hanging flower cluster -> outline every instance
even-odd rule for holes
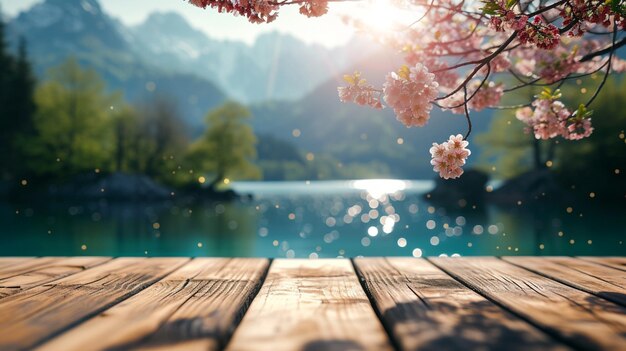
[[[449,136],[449,140],[440,144],[434,143],[430,149],[431,157],[431,164],[435,172],[438,172],[443,179],[452,179],[460,177],[463,173],[463,167],[471,152],[467,147],[469,143],[465,141],[462,135],[459,134],[455,136],[453,135]]]
[[[215,8],[220,12],[224,12],[244,16],[252,23],[269,23],[273,21],[277,18],[279,8],[283,3],[273,0],[187,0],[194,5],[203,8]],[[323,15],[327,13],[328,5],[328,0],[304,0],[296,2],[300,5],[300,13],[309,17],[315,17]]]
[[[533,109],[529,107],[520,108],[516,112],[516,117],[531,128],[536,138],[546,140],[559,136],[571,140],[578,140],[589,136],[593,132],[593,128],[591,124],[591,111],[587,111],[586,107],[582,103],[577,111],[573,114],[558,100],[561,96],[559,89],[554,92],[546,88],[532,103]]]
[[[418,63],[413,67],[403,66],[396,72],[392,72],[387,75],[383,88],[385,101],[394,111],[399,121],[408,127],[419,126],[424,126],[430,118],[431,104],[438,94],[438,82],[435,81],[435,75],[429,72],[427,68],[423,65]]]

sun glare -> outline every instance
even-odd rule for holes
[[[387,179],[364,179],[362,180],[357,180],[353,181],[351,185],[355,189],[363,190],[367,192],[372,198],[379,199],[386,195],[393,194],[397,192],[405,190],[407,187],[407,183],[401,180]]]
[[[352,17],[362,25],[363,29],[376,33],[387,33],[404,29],[409,27],[414,21],[418,19],[420,15],[406,9],[399,8],[392,0],[370,0],[359,4],[352,14]]]

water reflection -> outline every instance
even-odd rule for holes
[[[458,209],[448,209],[430,204],[420,197],[432,187],[432,182],[387,180],[320,182],[236,183],[237,191],[253,193],[255,199],[241,202],[189,205],[172,203],[150,204],[126,204],[101,202],[88,204],[58,204],[43,206],[0,203],[0,255],[214,256],[321,257],[473,255],[624,255],[626,251],[623,243],[626,220],[619,209],[606,209],[580,204],[566,208],[505,209],[494,207]]]

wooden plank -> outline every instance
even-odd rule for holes
[[[263,286],[227,346],[227,350],[265,351],[300,350],[391,350],[389,340],[368,299],[360,285],[350,261],[346,259],[316,260],[279,260],[273,262]]]
[[[268,259],[213,259],[197,258],[146,289],[95,317],[42,345],[38,350],[92,350],[177,348],[205,350],[216,350],[222,347],[260,286],[269,264]]]
[[[10,278],[11,277],[26,273],[52,263],[56,261],[66,257],[42,257],[40,258],[34,258],[26,260],[21,260],[13,264],[0,267],[0,279]]]
[[[604,266],[583,260],[570,257],[505,257],[502,259],[565,284],[601,297],[626,307],[626,274],[609,267]]]
[[[626,309],[603,299],[544,277],[496,258],[430,258],[432,262],[445,271],[487,297],[539,327],[577,348],[591,349],[626,350]]]
[[[36,287],[0,300],[0,337],[0,350],[28,349],[100,312],[105,309],[133,295],[185,263],[189,259],[173,258],[120,258],[51,283]]]
[[[34,260],[36,258],[32,257],[0,257],[0,270],[8,266],[13,266],[19,264],[21,264],[30,260]]]
[[[372,297],[384,323],[402,349],[407,350],[528,350],[534,349],[549,350],[565,350],[569,349],[527,323],[496,305],[463,285],[424,259],[406,258],[366,258],[354,260],[357,271],[364,281],[366,289]]]
[[[626,257],[578,257],[581,259],[585,260],[617,269],[624,271],[626,271]]]
[[[0,299],[28,289],[40,285],[74,274],[103,263],[111,259],[104,257],[73,257],[69,258],[57,258],[45,264],[36,266],[33,270],[18,275],[0,279]]]

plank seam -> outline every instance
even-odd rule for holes
[[[438,265],[429,258],[425,258],[431,263],[442,271],[461,284],[480,295],[495,305],[512,315],[527,323],[539,331],[556,341],[562,343],[571,348],[578,351],[582,351],[586,350],[585,348],[573,343],[569,340],[564,338],[550,328],[542,325],[508,308],[508,307],[492,298],[481,290],[467,283],[455,274]],[[500,258],[499,256],[495,258]]]
[[[392,348],[396,351],[403,351],[399,341],[394,337],[393,333],[392,326],[385,323],[381,312],[376,305],[375,300],[373,295],[370,291],[366,284],[366,280],[364,276],[360,271],[358,267],[355,263],[354,258],[351,258],[350,261],[360,284],[371,306],[383,328],[387,336]]]
[[[565,285],[580,291],[597,297],[607,301],[616,305],[626,307],[626,304],[610,299],[590,289],[588,289],[583,286],[578,286],[565,280],[562,280],[558,278],[552,277],[539,271],[532,269],[511,261],[505,260],[504,261],[501,257],[497,257],[502,261],[513,265],[535,274],[539,275],[546,278],[558,283]],[[586,275],[600,280],[613,285],[618,286],[601,278],[600,278],[579,270],[557,263],[556,264],[566,267],[575,271]]]
[[[133,292],[129,292],[121,296],[110,303],[105,305],[98,309],[96,309],[84,317],[69,324],[65,327],[49,335],[38,340],[29,347],[33,349],[38,347],[58,336],[72,329],[107,310],[137,294],[160,281],[184,266],[190,263],[194,258],[190,258],[182,264],[175,268],[170,272],[156,279],[152,282],[138,288]],[[111,260],[106,262],[111,262]]]
[[[249,308],[258,295],[267,278],[270,268],[275,260],[272,258],[268,258],[268,263],[265,270],[259,278],[258,283],[253,287],[251,292],[242,304],[242,305],[223,337],[217,338],[217,350],[225,350],[232,338],[232,337],[243,319]]]

